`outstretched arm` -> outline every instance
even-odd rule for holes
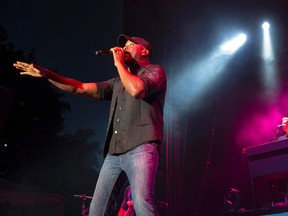
[[[97,87],[96,83],[83,83],[77,80],[65,77],[62,76],[52,71],[34,64],[30,64],[23,62],[17,61],[17,62],[13,64],[13,66],[20,70],[22,70],[21,75],[29,75],[35,77],[43,78],[47,78],[51,83],[63,91],[75,94],[83,95],[94,98],[97,98]]]

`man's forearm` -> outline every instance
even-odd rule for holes
[[[75,93],[77,89],[78,88],[76,88],[72,85],[63,84],[50,79],[48,79],[49,81],[50,82],[55,86],[63,91],[71,93]]]
[[[66,92],[72,93],[76,92],[77,89],[82,89],[83,87],[83,83],[77,80],[76,80],[69,78],[64,77],[54,72],[47,69],[42,69],[43,71],[44,77],[45,77],[54,85],[60,89]]]

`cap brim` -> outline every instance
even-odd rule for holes
[[[117,41],[118,46],[123,47],[124,47],[127,41],[130,40],[130,41],[133,40],[129,37],[123,34],[122,34],[118,36]]]

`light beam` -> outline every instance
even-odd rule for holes
[[[225,54],[230,55],[236,52],[245,42],[247,38],[245,34],[242,33],[240,34],[234,38],[227,42],[226,42],[220,46],[220,49],[224,55]]]

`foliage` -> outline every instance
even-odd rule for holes
[[[9,112],[8,116],[0,116],[0,121],[5,119],[4,127],[0,133],[0,145],[8,142],[8,146],[5,152],[0,150],[0,157],[5,155],[6,161],[1,161],[0,171],[2,176],[21,183],[32,186],[38,190],[49,192],[59,193],[71,199],[73,193],[87,193],[92,194],[97,177],[97,168],[101,162],[99,158],[102,160],[102,154],[98,146],[97,142],[88,140],[94,135],[93,129],[82,129],[73,134],[60,134],[64,128],[64,114],[70,110],[70,105],[65,100],[65,95],[53,87],[50,82],[44,79],[27,76],[21,76],[17,70],[12,66],[15,61],[35,62],[33,49],[26,57],[22,51],[16,49],[13,44],[2,41],[0,36],[0,101],[1,99],[1,88],[8,90],[2,93],[9,92],[13,102],[9,108]],[[5,101],[1,101],[1,106],[6,105]]]

